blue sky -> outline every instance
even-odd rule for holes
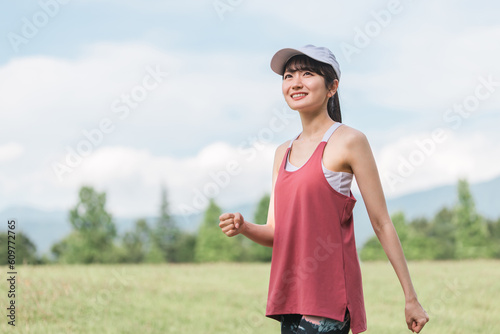
[[[366,133],[374,152],[387,197],[457,182],[460,176],[477,183],[500,175],[500,109],[499,23],[497,15],[500,5],[492,1],[465,2],[381,1],[364,2],[316,1],[277,1],[215,0],[182,2],[172,1],[107,0],[63,1],[15,1],[1,5],[0,16],[0,170],[0,209],[13,205],[30,205],[45,209],[67,209],[76,202],[77,188],[86,183],[108,193],[108,208],[116,215],[149,215],[157,213],[160,183],[168,186],[173,212],[201,209],[207,196],[213,194],[226,211],[242,203],[256,202],[263,193],[270,190],[272,162],[275,148],[302,130],[297,114],[286,107],[281,92],[281,78],[269,69],[269,60],[278,49],[313,44],[329,47],[337,56],[342,72],[339,91],[345,123]]]

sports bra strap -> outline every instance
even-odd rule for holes
[[[330,137],[336,129],[342,125],[343,124],[339,122],[335,122],[327,131],[324,136],[322,141],[327,142]]]
[[[330,137],[333,133],[339,126],[343,125],[343,123],[337,122],[335,122],[327,131],[324,136],[322,140],[322,142],[327,142]],[[288,148],[290,148],[292,145],[293,141],[297,139],[302,132],[298,134],[290,141]]]
[[[290,148],[291,147],[294,140],[296,140],[296,138],[302,133],[297,134],[292,140],[291,138],[288,148]]]

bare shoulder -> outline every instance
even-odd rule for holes
[[[368,145],[368,139],[364,133],[356,129],[351,127],[344,124],[344,125],[340,127],[337,131],[339,131],[338,137],[342,142],[346,148],[353,148],[361,146],[365,146]]]
[[[283,143],[278,146],[275,152],[275,161],[281,161],[283,158],[290,143],[290,140],[287,140],[287,141]]]
[[[274,159],[274,170],[277,171],[283,159],[289,145],[290,141],[291,140],[287,140],[287,141],[279,145],[276,149]]]
[[[279,145],[276,150],[276,155],[279,156],[279,155],[283,156],[287,149],[290,143],[290,140],[287,140],[287,141]]]

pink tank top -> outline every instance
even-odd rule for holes
[[[327,131],[324,138],[318,145],[309,160],[298,170],[291,172],[285,169],[286,159],[292,147],[288,148],[281,163],[275,186],[274,200],[275,210],[275,229],[266,316],[280,321],[280,314],[297,314],[319,316],[343,321],[347,307],[351,318],[351,329],[354,334],[366,331],[366,321],[361,274],[355,242],[352,213],[356,200],[352,194],[346,196],[333,189],[325,178],[322,167],[322,157],[325,145],[333,131]],[[331,126],[336,128],[340,125],[336,123]]]

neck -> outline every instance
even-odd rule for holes
[[[302,139],[317,141],[317,138],[323,136],[325,132],[334,122],[328,115],[326,109],[316,113],[304,113],[300,112],[301,121],[303,130],[300,136],[301,140]]]

